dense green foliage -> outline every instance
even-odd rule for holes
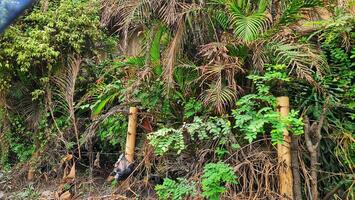
[[[311,172],[316,168],[318,196],[323,198],[328,195],[336,199],[354,199],[355,146],[354,142],[355,96],[354,78],[355,56],[355,19],[350,5],[314,0],[284,0],[278,1],[252,0],[127,0],[123,1],[109,0],[40,0],[0,36],[0,170],[5,171],[17,168],[22,172],[34,168],[37,175],[51,174],[52,178],[63,176],[56,168],[64,155],[73,154],[77,162],[91,169],[83,171],[92,177],[96,162],[101,162],[101,170],[111,171],[116,154],[120,154],[124,149],[128,123],[128,107],[133,106],[139,107],[135,171],[131,177],[134,195],[150,194],[161,199],[184,199],[188,198],[227,199],[269,198],[274,199],[279,197],[277,171],[282,163],[277,162],[276,147],[284,142],[283,132],[287,130],[296,144],[291,144],[299,166],[301,197],[310,200],[312,183]],[[281,96],[288,96],[290,100],[290,114],[286,117],[280,117],[276,98]],[[314,169],[307,144],[314,142],[319,158]],[[151,183],[150,175],[157,176],[163,182]],[[36,194],[31,187],[25,195]],[[311,131],[305,132],[309,122]],[[319,129],[320,137],[315,134]]]
[[[232,132],[231,131],[231,123],[226,119],[215,117],[211,117],[206,120],[196,116],[192,122],[193,123],[186,123],[179,129],[167,128],[163,128],[151,133],[148,137],[150,144],[154,147],[156,155],[162,155],[169,151],[176,151],[177,155],[181,153],[181,151],[185,149],[187,144],[184,143],[184,132],[186,132],[191,141],[197,143],[200,141],[218,141],[218,146],[222,146],[228,144],[228,138]]]
[[[21,20],[17,25],[9,28],[1,38],[1,75],[4,76],[1,81],[3,89],[10,88],[13,83],[11,77],[21,77],[23,81],[27,79],[28,83],[33,85],[31,81],[37,82],[41,80],[40,84],[45,84],[49,77],[53,72],[57,68],[64,64],[63,62],[72,54],[92,53],[91,47],[93,47],[95,42],[102,40],[104,37],[99,29],[99,19],[97,5],[95,7],[95,2],[51,1],[46,8],[38,6]],[[44,12],[43,9],[49,9]],[[34,88],[39,90],[41,88]]]
[[[155,189],[159,198],[159,199],[166,200],[170,199],[173,200],[181,200],[185,198],[194,194],[195,187],[194,184],[190,184],[186,179],[178,178],[177,181],[172,180],[168,178],[165,178],[163,184],[161,185],[156,185]]]
[[[226,191],[225,186],[225,184],[237,183],[236,181],[236,177],[232,168],[224,163],[220,162],[218,163],[209,163],[204,166],[204,173],[202,177],[202,187],[203,191],[202,195],[212,200],[217,200],[221,198],[221,194]]]
[[[0,38],[0,92],[2,97],[1,104],[11,113],[10,118],[5,119],[11,126],[4,124],[6,141],[3,145],[9,144],[8,150],[12,151],[18,157],[19,161],[23,162],[29,159],[37,147],[45,148],[46,144],[52,137],[56,137],[56,129],[62,129],[69,126],[68,115],[61,115],[53,121],[58,112],[65,113],[66,109],[50,109],[53,105],[62,104],[63,97],[55,94],[57,90],[53,78],[60,75],[62,70],[68,67],[72,56],[80,56],[90,58],[100,50],[96,46],[107,46],[113,44],[99,27],[98,2],[94,1],[77,1],[77,2],[61,0],[62,1],[52,1],[47,4],[38,4],[24,16],[13,26],[9,27]],[[74,146],[69,142],[67,147]],[[2,157],[2,162],[8,159]],[[82,92],[87,88],[81,87]]]
[[[276,66],[269,68],[263,76],[257,75],[251,75],[247,77],[255,82],[256,94],[249,94],[242,97],[237,101],[237,108],[232,111],[235,119],[235,127],[240,129],[245,135],[245,139],[251,142],[257,138],[257,135],[265,133],[265,126],[271,125],[272,129],[270,132],[271,134],[271,140],[274,144],[283,142],[283,130],[288,130],[294,134],[299,135],[303,133],[303,124],[302,119],[298,118],[298,112],[293,110],[292,109],[287,117],[281,117],[277,111],[276,98],[271,94],[270,89],[271,87],[269,82],[285,82],[289,82],[287,75],[283,70],[286,68],[282,65],[280,66]],[[274,84],[273,87],[277,87]]]

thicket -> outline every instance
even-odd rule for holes
[[[149,0],[129,0],[125,1],[107,0],[56,0],[52,1],[40,0],[0,36],[0,170],[8,172],[18,179],[22,179],[31,170],[40,181],[41,174],[46,173],[52,177],[61,176],[55,168],[67,154],[75,155],[75,160],[94,170],[94,155],[102,153],[119,153],[124,150],[129,106],[137,106],[140,111],[136,154],[136,167],[131,186],[136,194],[145,194],[154,188],[158,199],[184,199],[190,197],[205,197],[209,199],[278,197],[278,168],[281,164],[277,163],[276,144],[283,143],[283,132],[286,128],[292,135],[292,155],[294,171],[295,197],[309,199],[326,198],[354,199],[355,144],[354,139],[354,64],[355,57],[354,4],[312,0],[251,1],[247,0]],[[291,111],[288,117],[282,119],[277,111],[277,96],[289,96],[291,103]],[[102,167],[109,172],[117,156],[101,157]],[[151,181],[156,175],[160,181]]]

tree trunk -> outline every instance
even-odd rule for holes
[[[311,159],[310,163],[311,173],[311,184],[312,200],[318,200],[318,186],[317,182],[318,182],[317,176],[318,162],[318,150],[311,152]]]
[[[318,164],[319,145],[322,137],[321,132],[325,118],[326,118],[327,108],[327,103],[324,103],[322,113],[319,119],[319,122],[316,121],[311,124],[309,119],[306,115],[304,119],[305,125],[305,139],[307,150],[309,151],[310,155],[310,160],[311,180],[311,194],[312,200],[318,200],[318,184],[317,173],[319,162]]]
[[[299,168],[300,169],[298,157],[298,151],[299,147],[298,144],[299,136],[293,135],[292,134],[291,151],[292,155],[291,155],[293,178],[293,189],[294,199],[299,200],[297,199],[302,199],[302,191],[301,193],[302,186],[300,174]]]
[[[286,198],[293,199],[293,181],[291,165],[291,147],[290,149],[291,138],[287,130],[284,130],[284,141],[282,144],[278,144],[277,146],[278,156],[278,160],[281,165],[281,166],[279,170],[279,184],[280,194],[284,196],[286,196]],[[281,117],[285,117],[288,115],[289,111],[289,99],[287,96],[277,97],[277,102],[278,106],[277,108],[280,113]]]

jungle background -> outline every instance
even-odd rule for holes
[[[118,0],[40,0],[0,36],[0,198],[9,199],[204,199],[288,199],[279,192],[278,170],[283,163],[278,162],[276,149],[278,144],[283,144],[283,133],[286,128],[292,136],[291,145],[294,199],[354,199],[355,168],[354,117],[355,3],[349,0]],[[130,106],[139,107],[136,153],[133,173],[124,181],[106,180],[120,154],[124,152]],[[287,117],[280,119],[275,98],[280,96],[289,96],[291,111]]]

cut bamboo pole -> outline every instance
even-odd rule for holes
[[[137,115],[138,109],[135,107],[130,107],[129,116],[128,129],[126,143],[125,156],[127,160],[131,163],[133,162],[134,158],[135,143],[136,137],[137,119]]]
[[[29,164],[29,169],[27,175],[27,180],[29,181],[33,181],[35,176],[35,170],[36,162],[38,162],[39,155],[39,151],[37,147],[36,149],[37,149],[32,156],[30,161]]]
[[[290,146],[291,142],[291,138],[287,130],[285,128],[283,135],[284,141],[282,144],[278,144],[277,146],[278,158],[279,163],[281,163],[281,166],[279,170],[279,184],[280,194],[285,196],[288,198],[293,199],[293,180],[291,164],[291,151]],[[279,114],[280,112],[281,117],[286,117],[289,113],[289,98],[286,96],[282,96],[277,98],[277,107]]]

